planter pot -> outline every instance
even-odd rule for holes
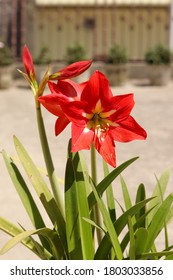
[[[111,87],[112,86],[120,86],[124,84],[126,82],[127,78],[127,65],[125,64],[116,64],[118,65],[110,64],[106,64],[104,68],[106,69],[104,71],[109,81]]]
[[[14,66],[12,65],[8,65],[10,66],[1,66],[0,69],[0,89],[5,89],[9,88],[12,84],[13,80],[13,72]]]
[[[156,85],[160,86],[162,85],[166,85],[169,80],[170,80],[171,76],[171,66],[169,65],[148,65],[147,68],[147,75],[151,85]]]

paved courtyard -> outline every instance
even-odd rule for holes
[[[122,174],[129,188],[131,194],[134,199],[138,185],[142,182],[145,184],[148,196],[151,194],[156,182],[155,174],[158,178],[164,170],[170,169],[170,180],[167,193],[173,191],[173,99],[173,80],[167,86],[161,87],[152,87],[147,84],[147,81],[137,81],[133,80],[128,82],[122,87],[112,88],[114,94],[119,94],[133,92],[135,96],[136,103],[132,114],[139,123],[146,129],[148,136],[147,141],[136,141],[124,144],[116,143],[117,151],[117,161],[118,165],[132,157],[139,156],[140,158],[134,163]],[[44,164],[39,143],[34,107],[34,100],[31,91],[20,80],[15,83],[13,87],[7,90],[0,90],[0,150],[5,149],[7,153],[15,157],[15,150],[13,146],[13,135],[16,135],[27,149],[36,164],[40,167],[44,168]],[[19,223],[27,229],[32,229],[32,226],[6,171],[3,160],[0,154],[0,216],[10,220],[14,223]],[[54,123],[56,118],[48,113],[47,111],[43,110],[45,118],[45,123],[57,173],[59,177],[63,178],[65,166],[67,142],[70,136],[70,128],[67,128],[57,139],[54,135]],[[21,245],[19,245],[7,253],[6,255],[0,256],[0,259],[35,259],[35,256]],[[122,202],[122,196],[119,179],[115,183],[115,198]],[[0,247],[2,247],[9,238],[6,234],[0,231]],[[98,154],[98,178],[102,179],[102,167],[100,157]],[[170,227],[171,233],[173,233],[173,223]],[[86,153],[87,160],[89,160],[89,152]],[[160,246],[162,246],[162,240],[160,240]],[[171,236],[173,244],[173,234]]]

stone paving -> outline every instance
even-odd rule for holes
[[[156,182],[155,174],[158,178],[164,170],[169,169],[171,175],[167,193],[173,191],[173,130],[173,81],[170,81],[168,85],[161,87],[148,86],[147,81],[142,80],[138,81],[130,80],[122,87],[112,88],[114,94],[134,92],[136,104],[132,113],[136,120],[146,129],[148,136],[147,141],[136,141],[124,144],[116,143],[117,151],[117,163],[119,164],[135,156],[141,157],[122,174],[128,186],[133,199],[134,200],[137,187],[142,182],[145,184],[148,196],[151,194]],[[15,82],[13,87],[7,90],[0,90],[0,150],[5,149],[7,153],[15,157],[15,150],[13,146],[13,135],[16,135],[27,149],[36,164],[40,167],[44,168],[44,163],[42,157],[37,131],[34,107],[34,100],[31,91],[20,80]],[[1,155],[0,160],[0,216],[10,220],[14,223],[19,223],[27,229],[32,229],[32,226],[16,192],[9,178]],[[67,142],[70,136],[70,128],[67,128],[57,139],[54,135],[54,127],[55,117],[43,110],[47,132],[54,161],[58,177],[63,178],[65,166]],[[18,245],[6,254],[0,257],[1,260],[6,259],[36,259],[35,255],[27,250],[22,245]],[[122,203],[122,196],[119,179],[115,180],[115,198]],[[0,247],[2,247],[9,238],[6,234],[0,231]],[[102,179],[102,167],[100,157],[98,154],[98,178]],[[171,238],[173,243],[173,225],[170,225]],[[86,152],[87,161],[90,153]],[[160,245],[162,248],[162,240],[160,240]]]

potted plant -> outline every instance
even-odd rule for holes
[[[110,85],[113,86],[119,86],[123,84],[127,78],[127,57],[126,50],[122,47],[119,45],[116,44],[110,48],[108,56],[106,60],[105,69],[105,73],[107,76],[110,82]]]
[[[148,50],[145,55],[145,60],[148,66],[148,72],[147,70],[149,81],[150,79],[150,84],[155,85],[164,85],[167,83],[171,76],[171,53],[170,49],[166,47],[161,45],[158,45]]]
[[[82,45],[78,44],[74,44],[76,45],[67,48],[64,60],[67,65],[74,63],[78,61],[81,61],[86,59],[86,54],[85,50]],[[73,78],[73,80],[79,83],[84,81],[88,80],[89,76],[89,70],[85,72],[80,76]]]
[[[73,62],[85,60],[85,51],[83,47],[84,46],[82,46],[78,44],[75,45],[67,48],[67,49],[65,57],[65,62],[68,64],[75,63]]]
[[[4,89],[9,87],[12,83],[13,77],[13,64],[14,60],[12,52],[10,48],[6,46],[1,42],[0,43],[0,89]]]
[[[42,47],[38,56],[34,61],[35,65],[35,69],[38,80],[38,82],[40,82],[46,71],[47,66],[49,65],[50,68],[51,61],[52,61],[49,54],[49,49],[46,47]]]

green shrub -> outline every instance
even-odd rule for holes
[[[43,47],[40,51],[40,52],[38,56],[34,61],[35,64],[40,65],[47,65],[51,63],[51,59],[49,55],[49,51],[47,47]]]
[[[85,60],[85,51],[83,47],[84,46],[82,46],[78,44],[76,44],[76,45],[72,47],[68,47],[66,53],[65,57],[65,61],[68,65],[69,64],[73,63],[77,61]]]
[[[145,61],[149,64],[157,64],[155,65],[162,64],[170,64],[171,60],[171,52],[168,48],[161,45],[157,45],[157,46],[148,50],[145,55]]]
[[[11,65],[13,63],[14,59],[12,52],[10,48],[6,46],[2,46],[4,47],[0,47],[0,66],[4,66]]]
[[[122,64],[127,63],[127,57],[126,50],[119,45],[115,44],[114,46],[110,48],[109,53],[107,58],[107,62],[109,63],[116,64]]]

